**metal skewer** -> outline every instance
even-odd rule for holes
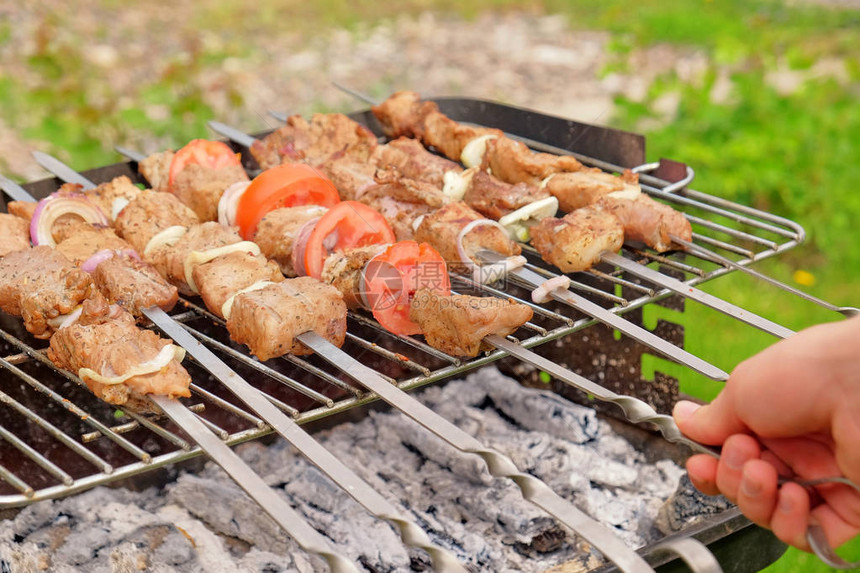
[[[809,294],[749,267],[717,254],[694,243],[683,239],[674,235],[670,235],[671,240],[695,256],[744,272],[786,291],[825,308],[839,313],[846,317],[851,317],[860,314],[860,309],[853,307],[844,306],[840,307]]]
[[[143,314],[194,357],[197,361],[267,422],[283,437],[335,483],[372,514],[377,517],[388,521],[397,527],[404,543],[423,549],[430,555],[436,570],[442,572],[465,573],[465,569],[450,552],[432,543],[425,532],[300,427],[214,354],[159,307],[142,308]],[[72,179],[86,188],[94,188],[95,184],[79,174],[55,158],[41,153],[35,157],[41,165],[65,181]]]
[[[727,373],[704,360],[670,343],[651,332],[624,319],[612,312],[575,293],[568,291],[556,291],[552,294],[555,299],[576,309],[614,328],[665,356],[713,380],[724,381],[728,379]],[[246,147],[255,142],[255,138],[236,129],[219,122],[210,121],[208,125],[216,132]],[[533,288],[540,286],[547,279],[530,270],[521,268],[513,271],[514,275]],[[486,250],[486,257],[489,263],[501,260],[502,256]]]

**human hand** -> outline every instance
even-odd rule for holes
[[[712,495],[722,494],[737,505],[752,522],[772,530],[779,539],[802,550],[811,551],[805,536],[810,519],[821,525],[831,546],[836,547],[856,536],[860,530],[860,492],[844,484],[826,484],[815,488],[822,502],[815,506],[806,488],[791,482],[778,486],[778,476],[806,479],[843,476],[860,485],[860,316],[849,320],[812,327],[778,343],[740,364],[732,373],[724,389],[710,405],[701,406],[683,401],[676,404],[673,415],[683,433],[700,443],[723,446],[720,461],[708,455],[695,455],[687,461],[687,470],[694,485],[703,492]]]

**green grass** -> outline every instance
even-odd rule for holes
[[[860,274],[860,236],[854,227],[860,219],[860,103],[860,11],[829,10],[793,3],[737,0],[670,2],[663,0],[479,0],[467,3],[444,0],[407,0],[394,6],[369,0],[302,2],[295,0],[259,0],[252,10],[240,3],[218,0],[200,6],[189,21],[176,22],[175,34],[202,29],[221,30],[226,43],[217,49],[195,47],[120,97],[107,72],[81,56],[89,36],[57,33],[64,24],[58,16],[46,14],[22,76],[0,71],[0,121],[30,140],[46,142],[75,166],[88,167],[115,161],[112,143],[145,131],[172,146],[207,133],[204,122],[213,115],[198,83],[187,81],[221,62],[229,54],[257,55],[266,35],[287,32],[302,34],[311,46],[317,29],[334,26],[357,30],[372,23],[430,10],[472,18],[486,10],[566,13],[573,28],[611,31],[612,60],[605,72],[630,70],[630,55],[635,49],[666,42],[683,50],[702,50],[710,62],[701,83],[685,83],[672,74],[657,79],[644,101],[619,100],[612,125],[647,133],[649,159],[668,157],[688,162],[698,171],[694,188],[792,218],[810,231],[808,243],[757,267],[791,284],[798,269],[812,274],[816,284],[802,287],[832,302],[857,305],[857,278]],[[772,337],[691,302],[680,319],[686,324],[687,349],[727,370],[775,341]],[[706,290],[795,329],[840,318],[836,315],[736,272],[706,285]],[[768,84],[766,75],[780,67],[807,71],[828,57],[844,60],[847,82],[826,77],[808,80],[790,94],[781,94]],[[645,365],[679,377],[683,391],[711,399],[720,386],[656,357]],[[809,556],[792,550],[767,571],[824,573],[832,570]],[[667,122],[654,111],[654,102],[670,93],[678,96],[678,113]],[[720,73],[728,73],[733,89],[724,103],[712,102],[712,90]],[[0,21],[0,48],[11,40],[11,28]],[[125,2],[102,0],[104,10],[124,10]],[[853,558],[860,556],[860,540],[846,548]],[[645,322],[654,322],[660,313],[647,309]],[[230,101],[241,107],[242,95],[231,92]]]

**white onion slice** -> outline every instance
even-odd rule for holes
[[[160,352],[152,359],[141,363],[131,368],[125,373],[121,375],[107,377],[100,374],[94,370],[89,368],[80,368],[77,375],[82,379],[87,378],[96,382],[107,385],[115,385],[123,383],[132,377],[137,376],[155,373],[166,367],[174,359],[181,363],[185,356],[185,349],[172,344],[168,344],[162,348]]]
[[[625,183],[623,189],[606,194],[609,197],[625,200],[635,200],[641,193],[641,187],[637,184]]]
[[[492,226],[497,228],[507,235],[507,230],[496,221],[490,219],[482,218],[470,222],[462,228],[457,237],[456,243],[458,255],[463,265],[472,266],[473,280],[481,284],[485,284],[498,281],[511,270],[525,264],[525,259],[520,256],[509,257],[504,260],[487,265],[477,264],[467,253],[463,244],[463,240],[468,233],[480,226]]]
[[[55,331],[57,331],[63,328],[70,326],[78,321],[82,313],[82,306],[78,305],[71,313],[61,315],[47,320],[48,325]]]
[[[117,255],[125,255],[140,260],[140,258],[136,251],[132,249],[121,249],[117,250],[111,249],[102,249],[91,256],[79,267],[87,273],[93,273],[101,263]]]
[[[556,197],[551,196],[531,203],[520,208],[500,218],[499,222],[507,231],[510,237],[515,241],[526,242],[530,239],[530,227],[536,224],[542,219],[553,216],[557,213],[559,204]]]
[[[556,174],[557,173],[553,173],[548,176],[541,181],[539,185],[539,189],[545,189],[549,182]]]
[[[221,256],[234,252],[248,252],[256,256],[261,255],[261,249],[257,244],[249,241],[242,241],[232,244],[204,251],[191,251],[186,257],[184,263],[184,270],[185,280],[189,287],[196,295],[200,293],[193,279],[193,268],[199,265],[203,264]]]
[[[542,303],[549,302],[552,298],[551,293],[556,290],[566,290],[569,288],[571,281],[569,277],[562,275],[551,278],[545,281],[531,292],[532,301],[536,303]]]
[[[307,276],[304,260],[307,244],[314,227],[321,217],[310,219],[296,232],[291,253],[291,261],[294,271],[298,277]]]
[[[234,300],[238,295],[262,289],[270,285],[275,284],[274,282],[266,280],[260,280],[240,290],[229,296],[227,300],[222,304],[221,311],[222,317],[227,321],[230,317]]]
[[[498,137],[497,135],[490,134],[477,137],[468,142],[461,153],[461,161],[467,168],[478,167],[482,164],[486,150],[487,142]]]
[[[453,201],[458,201],[462,200],[469,187],[473,175],[479,168],[473,167],[459,173],[453,170],[445,172],[443,176],[443,185],[442,192],[445,196]]]
[[[117,197],[112,201],[111,212],[111,218],[114,222],[116,220],[120,213],[130,202],[130,200],[124,197]]]
[[[171,246],[175,245],[188,230],[188,227],[176,225],[167,228],[154,235],[147,243],[142,254],[146,257],[150,255],[154,250],[164,245]]]
[[[109,225],[109,221],[103,212],[82,193],[70,192],[56,192],[39,201],[30,222],[30,235],[33,245],[47,245],[52,247],[56,246],[51,231],[54,224],[59,217],[68,214],[77,215],[87,222],[94,225]]]
[[[250,181],[239,181],[229,186],[220,197],[218,204],[218,220],[221,225],[230,226],[234,226],[236,219],[238,203],[241,197],[250,185]]]

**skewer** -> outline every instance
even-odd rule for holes
[[[775,279],[747,266],[729,259],[693,243],[670,234],[672,241],[684,247],[687,251],[696,256],[746,273],[765,281],[786,291],[825,308],[839,313],[846,317],[854,316],[860,313],[860,309],[853,307],[840,307],[804,292],[792,286]]]
[[[728,374],[722,370],[698,357],[666,341],[653,333],[622,318],[610,311],[569,290],[554,291],[553,296],[558,301],[568,305],[589,316],[607,324],[665,356],[713,380],[724,381],[728,379]],[[219,122],[210,121],[209,126],[218,133],[243,145],[253,143],[254,138],[236,129]],[[526,269],[517,269],[511,273],[533,288],[537,288],[546,280],[533,271]],[[494,262],[504,257],[486,250],[488,262]]]
[[[507,477],[513,480],[521,489],[525,498],[555,517],[566,526],[589,541],[600,550],[623,571],[633,573],[654,572],[641,557],[621,542],[613,533],[552,491],[545,483],[530,475],[519,471],[511,459],[485,446],[473,437],[458,428],[385,379],[381,375],[360,363],[348,354],[311,330],[297,336],[297,340],[364,387],[462,452],[477,454],[484,459],[491,474],[497,477]],[[523,349],[526,355],[534,354]]]
[[[142,313],[178,344],[262,418],[276,431],[341,488],[376,517],[387,520],[396,526],[404,543],[424,549],[431,557],[437,571],[462,573],[466,571],[453,555],[444,549],[433,544],[425,532],[307,433],[293,420],[286,415],[159,307],[142,308]],[[276,511],[279,515],[272,515],[302,547],[325,556],[333,571],[356,571],[355,566],[332,551],[327,544],[320,545],[326,540],[293,511],[289,520],[284,520],[283,507],[289,507],[282,501],[280,505],[271,503],[271,495],[279,500],[254,472],[242,462],[244,468],[234,469],[235,475],[224,463],[236,467],[230,456],[213,457],[211,450],[203,449],[223,468],[270,514]],[[96,185],[52,156],[35,152],[36,160],[54,174],[67,181],[73,180],[89,189]],[[311,546],[304,545],[289,526],[293,521],[302,524],[316,535]],[[207,429],[207,434],[199,436],[207,443],[216,438]],[[155,402],[164,409],[164,402],[173,407],[174,401],[164,399]],[[195,417],[190,414],[184,416],[184,407],[178,415],[183,419]],[[265,488],[266,492],[253,485],[255,479]],[[243,481],[249,475],[255,478],[246,485]],[[203,446],[197,436],[188,432],[197,443]],[[234,453],[219,441],[226,451],[235,457]],[[166,409],[166,414],[179,423]],[[218,450],[214,450],[216,456],[223,455]],[[326,554],[312,548],[325,549]],[[306,539],[308,535],[300,533]]]
[[[600,258],[605,262],[616,265],[633,274],[646,279],[662,287],[717,310],[780,338],[785,338],[794,332],[776,323],[682,282],[622,257],[614,253],[606,253]],[[708,211],[713,212],[780,234],[786,234],[787,232],[767,224],[689,199],[670,192],[665,192],[655,188],[649,188],[649,193],[660,197],[698,206]],[[336,87],[372,105],[380,103],[366,95],[333,82]],[[558,148],[552,148],[554,153],[574,156],[578,158],[577,154]],[[755,241],[763,241],[759,237],[739,232],[735,232]],[[777,248],[775,243],[767,241],[771,248]],[[531,146],[536,142],[529,140],[524,142]],[[275,117],[284,117],[283,114],[273,115]],[[693,220],[691,216],[684,214],[688,219]],[[707,220],[704,224],[711,224]],[[522,138],[514,138],[522,141]],[[733,231],[727,228],[727,232]],[[794,237],[792,233],[787,234]]]

